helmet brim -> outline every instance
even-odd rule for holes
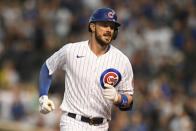
[[[97,21],[91,21],[88,26],[88,31],[91,32],[92,32],[90,28],[90,23],[97,22],[105,22],[105,20],[99,20]],[[111,21],[109,22],[114,22],[115,24],[115,28],[119,28],[117,27],[121,26],[121,24],[115,21]],[[108,19],[108,21],[109,21],[109,20]]]

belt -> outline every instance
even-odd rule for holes
[[[89,123],[91,125],[98,125],[103,123],[104,118],[98,117],[88,118],[90,117],[81,116],[81,119],[80,120],[84,122]],[[76,119],[76,114],[72,113],[68,113],[67,115],[72,118]]]

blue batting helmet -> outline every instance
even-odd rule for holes
[[[115,23],[115,30],[113,39],[116,39],[118,32],[118,28],[120,25],[117,21],[117,16],[114,10],[113,10],[109,8],[101,8],[96,10],[95,10],[90,17],[89,22],[89,26],[88,28],[89,32],[93,32],[92,31],[90,28],[90,23],[100,21],[98,22],[103,21],[110,21]]]

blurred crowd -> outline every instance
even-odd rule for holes
[[[112,120],[110,126],[110,131],[191,131],[196,130],[196,31],[196,0],[100,0],[5,0],[1,0],[0,3],[0,121],[22,123],[23,127],[50,131],[59,130],[59,122],[60,112],[58,107],[62,100],[64,89],[64,75],[61,71],[56,73],[49,91],[52,99],[54,100],[57,108],[58,109],[46,116],[38,114],[38,77],[41,66],[45,60],[53,53],[65,44],[89,39],[88,24],[88,20],[91,14],[95,9],[103,7],[109,7],[114,9],[117,13],[119,21],[122,25],[119,30],[118,38],[112,44],[126,54],[130,59],[134,73],[134,107],[132,111],[128,112],[120,112],[115,106],[113,110]],[[0,128],[7,128],[0,125]]]

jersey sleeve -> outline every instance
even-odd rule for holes
[[[131,95],[135,94],[134,93],[134,89],[133,78],[133,72],[131,64],[129,60],[128,61],[128,57],[127,60],[125,62],[124,66],[124,70],[121,82],[119,89],[118,88],[119,93],[125,93],[125,92]]]
[[[66,56],[68,53],[68,45],[70,44],[68,44],[64,46],[56,52],[46,60],[46,64],[48,68],[49,72],[49,75],[53,74],[57,69],[61,69],[59,70],[63,69],[63,67],[66,63]]]

